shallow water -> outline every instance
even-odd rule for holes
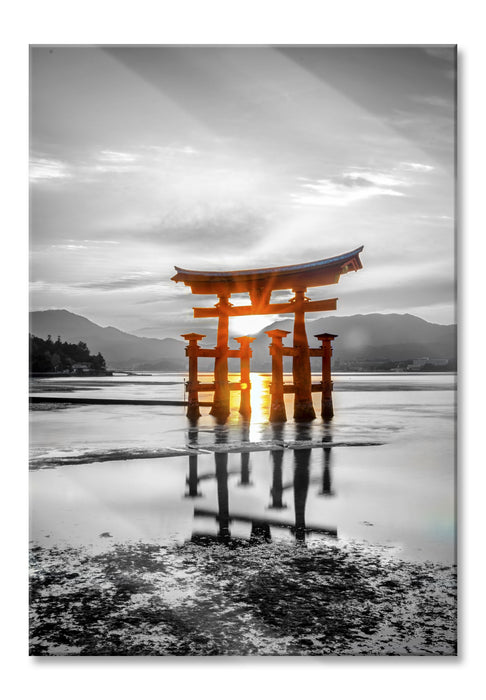
[[[455,419],[455,377],[451,375],[335,375],[335,419],[327,426],[319,418],[306,428],[292,423],[291,396],[286,395],[288,423],[274,428],[267,423],[269,375],[252,375],[252,421],[244,426],[238,413],[237,394],[233,394],[232,414],[226,427],[217,426],[209,415],[202,416],[197,429],[189,430],[182,406],[75,406],[31,411],[31,445],[34,470],[31,474],[31,540],[44,545],[59,544],[86,545],[97,550],[115,542],[146,541],[161,543],[193,541],[224,541],[255,538],[290,541],[329,538],[338,542],[356,541],[385,547],[391,555],[416,561],[430,560],[447,563],[455,561],[454,536],[455,473],[454,448]],[[184,398],[183,374],[159,374],[150,376],[43,380],[35,387],[58,396],[73,394],[80,396],[175,399]],[[68,459],[85,455],[94,462],[43,469],[56,455]],[[122,449],[134,459],[117,460],[111,452]],[[149,459],[150,451],[163,449],[168,456]],[[314,396],[317,411],[319,407],[318,394]]]

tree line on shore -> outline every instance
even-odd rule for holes
[[[96,355],[91,354],[87,344],[81,341],[77,343],[62,342],[60,335],[55,342],[49,334],[45,340],[29,333],[29,344],[30,348],[29,367],[31,373],[62,372],[90,371],[101,372],[106,370],[105,360],[99,351]]]

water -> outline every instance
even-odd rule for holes
[[[244,426],[238,413],[238,393],[232,394],[232,412],[227,426],[216,426],[206,407],[196,429],[189,430],[182,406],[101,406],[39,407],[31,412],[31,539],[38,544],[85,545],[97,551],[115,542],[143,541],[147,542],[224,541],[257,537],[285,541],[329,538],[336,542],[356,541],[385,548],[392,556],[418,561],[454,562],[455,502],[455,376],[444,374],[335,375],[334,395],[335,419],[327,426],[319,418],[306,428],[292,423],[292,396],[286,395],[288,423],[277,427],[267,424],[269,375],[252,374],[252,421]],[[158,373],[153,375],[35,381],[32,393],[68,396],[183,400],[184,392],[183,374]],[[320,398],[314,395],[317,413]]]

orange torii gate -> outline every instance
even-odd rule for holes
[[[292,313],[294,317],[294,347],[282,350],[293,357],[293,385],[285,390],[294,393],[294,420],[299,421],[308,421],[316,418],[312,402],[312,390],[310,356],[317,355],[323,356],[323,381],[320,389],[323,393],[323,414],[329,415],[329,401],[332,387],[327,371],[330,346],[331,334],[319,334],[323,348],[309,349],[305,326],[305,312],[336,310],[337,298],[314,301],[305,296],[309,287],[325,286],[338,283],[341,274],[362,269],[359,255],[364,246],[338,256],[308,263],[252,270],[222,271],[195,271],[176,267],[177,274],[171,280],[189,285],[194,294],[215,294],[219,299],[213,308],[194,308],[194,318],[218,318],[217,343],[215,349],[203,349],[198,346],[198,341],[205,337],[198,334],[186,334],[182,336],[190,342],[186,350],[190,364],[188,418],[195,419],[199,417],[198,391],[210,390],[214,391],[211,414],[221,421],[225,421],[230,411],[230,389],[242,390],[240,410],[244,415],[249,413],[249,359],[251,355],[250,343],[253,339],[238,338],[240,350],[231,350],[228,346],[229,317],[263,314],[277,314]],[[197,357],[215,357],[214,384],[202,384],[197,381]],[[242,364],[242,378],[240,383],[230,383],[228,379],[228,357],[239,357]],[[270,303],[271,293],[277,290],[291,290],[295,296],[283,303]],[[244,306],[233,306],[229,300],[233,293],[248,293],[251,304]],[[243,380],[243,367],[246,375]],[[325,401],[328,408],[324,411]],[[277,420],[276,414],[271,420]]]

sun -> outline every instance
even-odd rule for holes
[[[272,315],[254,315],[248,316],[236,317],[230,318],[229,335],[231,337],[235,337],[249,335],[256,335],[261,330],[273,322],[276,317]]]

